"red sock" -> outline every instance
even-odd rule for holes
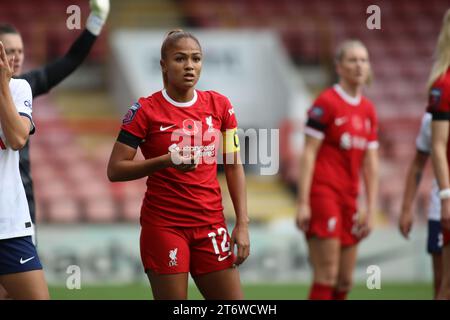
[[[330,286],[317,283],[313,283],[312,287],[311,287],[309,296],[309,300],[331,300],[333,297],[333,287]]]
[[[346,300],[347,298],[348,292],[346,291],[340,291],[336,289],[333,292],[333,300]]]

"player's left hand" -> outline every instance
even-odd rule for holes
[[[5,84],[9,86],[9,83],[13,74],[14,57],[11,62],[9,61],[3,44],[0,40],[0,81],[4,84]]]
[[[358,220],[356,223],[357,224],[356,229],[356,236],[361,239],[363,239],[367,237],[371,232],[373,227],[373,217],[374,215],[372,211],[368,210],[364,211],[363,211]]]
[[[86,24],[86,28],[93,34],[97,36],[101,33],[102,28],[106,21],[109,14],[110,8],[110,0],[90,0],[90,5],[91,13],[88,18]]]
[[[91,12],[103,20],[106,21],[107,18],[109,14],[110,8],[110,4],[109,0],[90,0],[90,4]]]
[[[235,244],[237,247],[237,253],[236,258],[235,265],[239,265],[243,263],[250,254],[250,243],[248,229],[248,224],[240,224],[238,223],[233,230],[231,237],[231,245],[230,250],[234,250]]]

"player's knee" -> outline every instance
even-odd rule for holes
[[[332,264],[327,264],[329,265],[325,265],[321,266],[315,270],[315,282],[316,282],[332,286],[335,286],[337,282],[338,274],[338,268]]]

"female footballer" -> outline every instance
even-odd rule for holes
[[[11,79],[13,74],[14,62],[9,61],[2,42],[0,42],[0,285],[4,287],[12,299],[49,299],[48,289],[37,252],[31,238],[34,232],[26,198],[19,171],[19,150],[25,146],[30,133],[34,133],[34,125],[31,118],[32,108],[32,97],[30,85],[24,80]]]
[[[305,131],[305,145],[301,160],[301,171],[299,183],[299,194],[296,221],[299,228],[305,232],[308,244],[310,261],[313,271],[313,282],[309,295],[309,299],[345,299],[352,285],[352,276],[356,261],[358,242],[370,233],[376,206],[378,163],[377,121],[375,109],[371,102],[362,95],[363,86],[370,80],[370,67],[368,51],[360,41],[346,41],[339,47],[336,57],[336,70],[339,77],[338,83],[321,93],[308,112],[308,119]],[[359,210],[357,203],[361,168],[364,177],[366,196],[366,207],[364,211]]]
[[[237,135],[237,122],[233,107],[225,96],[213,91],[202,91],[195,89],[202,69],[203,53],[199,42],[195,36],[182,30],[174,30],[168,34],[162,45],[160,62],[163,76],[164,89],[138,101],[131,106],[124,118],[119,136],[113,148],[108,167],[108,176],[111,181],[125,181],[147,177],[147,189],[141,209],[141,225],[140,248],[142,261],[150,282],[154,299],[186,299],[189,272],[205,299],[243,299],[238,270],[235,266],[241,264],[249,254],[248,221],[244,170],[239,158],[239,145]],[[228,188],[232,199],[236,215],[236,224],[231,236],[229,236],[223,213],[220,188],[217,179],[217,161],[222,152]],[[134,159],[139,146],[146,160],[139,161]],[[233,253],[236,244],[237,256]]]

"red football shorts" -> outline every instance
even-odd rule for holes
[[[170,274],[190,272],[194,276],[222,270],[232,267],[235,261],[235,257],[230,247],[230,237],[225,223],[220,223],[212,225],[199,227],[168,227],[142,226],[140,240],[141,259],[146,271],[151,270],[158,274]]]
[[[356,200],[352,198],[346,198],[340,197],[331,193],[326,194],[313,194],[310,198],[311,218],[308,231],[306,235],[307,238],[315,237],[322,238],[339,238],[342,246],[350,246],[358,243],[360,239],[355,235],[356,225],[358,218]]]

